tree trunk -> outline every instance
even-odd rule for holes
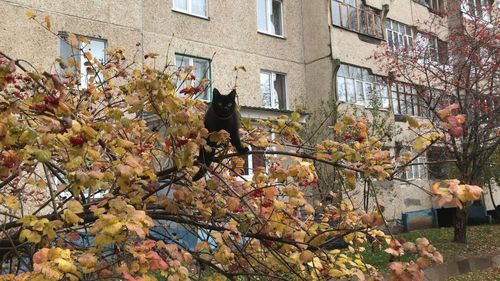
[[[458,208],[456,209],[454,227],[454,235],[453,242],[460,243],[467,243],[466,236],[467,219],[468,211],[468,207],[464,205],[463,209]]]

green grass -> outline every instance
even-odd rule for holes
[[[425,237],[434,245],[443,256],[445,262],[471,256],[479,255],[500,250],[500,225],[483,225],[479,226],[469,226],[467,229],[467,236],[468,244],[462,244],[451,242],[453,235],[453,228],[438,228],[414,231],[396,236],[405,238],[405,240],[414,242],[416,238]],[[377,250],[372,250],[371,246],[367,246],[364,256],[366,261],[378,268],[384,270],[389,262],[390,255],[384,252],[383,249]],[[403,257],[402,261],[407,261],[411,257]]]
[[[500,281],[500,267],[496,267],[498,268],[492,268],[485,270],[471,272],[450,278],[448,281]]]

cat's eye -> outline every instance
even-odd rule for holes
[[[230,108],[233,104],[232,103],[228,103],[228,105]]]
[[[222,106],[222,102],[218,102],[217,104],[218,106]]]

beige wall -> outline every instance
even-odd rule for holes
[[[29,10],[33,11],[41,17],[51,15],[54,32],[65,31],[87,36],[106,39],[109,48],[124,47],[129,56],[135,53],[137,42],[142,42],[136,62],[142,62],[143,53],[154,52],[164,55],[159,61],[164,61],[169,43],[172,42],[168,56],[174,63],[175,53],[183,53],[208,58],[214,57],[212,64],[213,86],[227,92],[234,84],[234,66],[244,66],[248,72],[239,72],[238,85],[241,105],[262,106],[260,91],[260,69],[287,73],[287,105],[292,109],[299,105],[299,98],[306,90],[303,46],[302,5],[301,1],[285,1],[283,6],[284,18],[284,39],[263,34],[257,32],[256,2],[245,0],[224,1],[209,0],[208,14],[209,20],[172,11],[172,0],[119,1],[54,1],[0,0],[0,9],[4,16],[0,20],[0,49],[13,57],[26,59],[37,65],[46,67],[51,64],[59,53],[58,39],[35,23],[27,20],[25,13]]]

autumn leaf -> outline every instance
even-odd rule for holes
[[[79,42],[75,34],[71,33],[68,33],[67,35],[68,43],[70,44],[72,51],[73,52],[74,52],[79,49]],[[76,66],[76,62],[75,60],[74,66]]]
[[[36,18],[36,14],[32,11],[28,11],[30,10],[26,11],[26,13],[25,13],[28,19],[32,20],[32,19]]]
[[[419,122],[413,117],[409,115],[406,115],[405,118],[409,125],[413,128],[418,129],[420,126]]]
[[[49,31],[50,30],[51,30],[52,25],[51,22],[51,17],[47,15],[47,16],[44,17],[44,21],[45,25]]]

